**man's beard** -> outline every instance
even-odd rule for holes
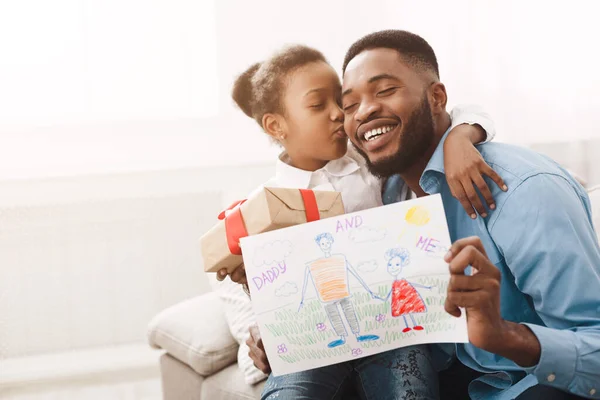
[[[430,105],[427,96],[424,94],[419,108],[414,111],[403,128],[404,132],[400,138],[399,150],[393,155],[377,161],[376,163],[372,163],[364,152],[356,146],[353,147],[365,158],[369,171],[374,175],[380,178],[386,178],[395,174],[400,174],[404,172],[413,165],[422,157],[431,146],[435,137],[434,126]]]

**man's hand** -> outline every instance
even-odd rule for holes
[[[462,124],[453,128],[444,143],[444,167],[447,180],[451,193],[461,204],[467,213],[475,220],[476,216],[475,210],[484,217],[488,215],[475,189],[477,188],[486,201],[489,208],[493,210],[496,206],[490,190],[482,175],[485,175],[492,179],[504,192],[507,188],[502,178],[487,164],[473,144],[485,140],[485,131],[477,125]]]
[[[249,326],[250,337],[247,339],[246,343],[250,349],[248,354],[253,361],[256,368],[268,375],[271,371],[262,340],[258,327],[256,324]]]
[[[539,342],[533,333],[526,326],[506,321],[501,317],[500,308],[500,293],[501,273],[491,262],[488,258],[482,243],[478,237],[471,237],[456,241],[445,258],[449,265],[451,276],[449,283],[445,308],[447,312],[458,318],[461,314],[460,306],[466,309],[468,334],[470,343],[479,348],[510,359],[522,366],[532,366],[538,363],[541,350]],[[464,271],[470,265],[474,269],[473,275],[467,276]]]

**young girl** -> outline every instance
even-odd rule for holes
[[[276,165],[275,176],[263,186],[272,186],[320,190],[333,190],[341,192],[346,212],[352,212],[382,205],[381,182],[368,173],[365,162],[352,148],[348,149],[348,140],[343,129],[344,114],[340,108],[341,86],[338,75],[320,52],[312,48],[297,45],[283,49],[262,63],[254,64],[238,78],[234,85],[232,97],[244,113],[255,120],[271,138],[284,148]],[[368,399],[402,399],[408,388],[420,399],[433,399],[438,397],[437,382],[423,382],[421,371],[432,368],[427,346],[413,346],[330,366],[278,377],[269,376],[262,399],[287,398],[332,399],[341,397],[346,390],[363,393]],[[446,143],[446,176],[456,176],[454,184],[458,187],[464,182],[462,194],[473,191],[472,177],[486,173],[501,187],[505,184],[486,164],[483,170],[479,169],[480,156],[473,144],[486,140],[485,131],[480,127],[485,127],[490,139],[493,135],[491,123],[486,117],[466,108],[456,108],[452,113],[454,124]],[[244,268],[241,266],[229,275],[234,282],[246,284]],[[475,217],[473,206],[483,215],[486,209],[480,204],[468,205],[468,212]],[[487,187],[479,189],[493,209],[492,200]],[[412,365],[410,371],[392,367],[403,363]],[[221,280],[227,276],[227,270],[221,270],[217,277]]]

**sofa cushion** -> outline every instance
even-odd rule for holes
[[[237,359],[238,343],[231,335],[227,322],[223,316],[224,311],[218,296],[213,292],[190,299],[166,309],[153,318],[149,325],[148,332],[148,340],[150,345],[155,348],[161,348],[177,359],[193,368],[197,373],[203,376],[208,376],[234,363]]]
[[[266,375],[256,368],[248,354],[249,349],[245,342],[249,335],[248,327],[255,323],[255,318],[252,308],[251,302],[248,296],[240,285],[233,282],[228,278],[223,281],[217,281],[213,273],[208,278],[213,288],[218,294],[222,302],[225,311],[225,315],[232,335],[236,339],[240,346],[238,353],[238,366],[242,370],[246,383],[252,385],[266,379]]]
[[[248,385],[244,383],[244,374],[242,370],[232,365],[205,379],[202,386],[201,399],[219,400],[260,399],[264,381],[256,385]]]

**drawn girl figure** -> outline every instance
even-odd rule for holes
[[[426,312],[427,308],[421,296],[414,287],[427,289],[431,289],[432,287],[409,282],[405,279],[399,278],[403,268],[407,266],[410,262],[410,254],[408,250],[403,248],[393,248],[386,251],[385,255],[388,273],[394,277],[391,290],[384,300],[386,301],[391,297],[391,311],[393,317],[397,317],[402,316],[406,326],[402,332],[405,333],[413,330],[423,330],[424,328],[416,323],[413,314]],[[407,314],[412,322],[413,328],[410,328],[407,319]]]

